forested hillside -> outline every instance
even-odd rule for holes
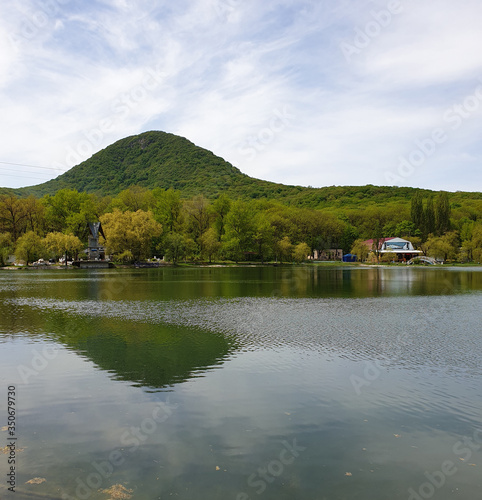
[[[394,236],[405,237],[428,254],[444,260],[480,261],[482,249],[482,193],[436,192],[411,188],[364,186],[312,188],[282,185],[251,178],[212,153],[196,146],[186,139],[162,132],[149,132],[118,141],[56,179],[40,185],[16,190],[2,190],[0,196],[0,260],[13,253],[22,261],[31,261],[40,256],[57,257],[65,253],[78,254],[87,244],[87,222],[101,220],[106,233],[108,250],[118,260],[131,261],[161,255],[172,261],[225,259],[234,260],[281,261],[304,260],[309,255],[332,247],[364,254],[359,240]]]
[[[184,259],[199,261],[225,260],[242,261],[303,261],[310,254],[332,248],[341,248],[345,252],[354,251],[361,257],[365,256],[361,240],[395,236],[405,237],[427,254],[445,260],[482,261],[482,200],[462,200],[444,192],[435,194],[416,191],[410,201],[406,200],[319,209],[290,206],[275,200],[231,198],[224,194],[212,200],[200,195],[185,199],[179,190],[156,188],[151,190],[135,185],[112,197],[64,189],[51,196],[18,198],[14,195],[0,196],[0,258],[4,260],[13,252],[19,260],[30,262],[40,257],[58,257],[64,254],[78,255],[87,244],[87,222],[101,220],[107,240],[107,250],[119,261],[141,260],[157,255],[175,262]]]
[[[201,194],[210,200],[224,194],[232,198],[277,200],[288,205],[310,208],[341,208],[396,203],[408,204],[416,189],[407,187],[357,186],[334,186],[318,188],[285,185],[256,179],[248,176],[221,158],[181,137],[160,131],[151,131],[120,140],[53,180],[39,185],[13,190],[2,190],[5,194],[12,193],[20,197],[54,195],[59,189],[72,189],[81,192],[94,193],[99,196],[116,195],[131,186],[139,186],[150,189],[158,188],[179,190],[183,199]],[[482,200],[482,193],[457,193],[452,196],[452,203],[462,204],[469,200]]]

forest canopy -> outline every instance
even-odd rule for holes
[[[20,197],[10,194],[0,195],[0,256],[4,264],[8,255],[14,254],[24,262],[41,257],[78,256],[87,245],[88,222],[102,221],[106,237],[107,251],[117,260],[130,262],[159,256],[174,262],[185,259],[196,261],[228,260],[235,261],[303,261],[308,255],[339,247],[345,254],[357,249],[363,240],[397,236],[408,239],[426,254],[445,260],[480,261],[482,249],[482,200],[464,198],[455,193],[414,190],[411,199],[397,199],[376,203],[370,198],[343,206],[337,203],[322,209],[294,206],[275,199],[248,199],[222,194],[212,199],[200,194],[188,198],[179,190],[132,186],[113,196],[102,196],[70,189],[61,189],[53,195]]]

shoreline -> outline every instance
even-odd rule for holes
[[[333,268],[337,267],[348,268],[430,268],[438,269],[457,268],[482,268],[482,264],[478,263],[450,263],[430,265],[418,264],[407,265],[403,263],[368,263],[352,262],[330,261],[319,261],[315,262],[293,263],[277,263],[271,262],[263,263],[247,262],[243,263],[225,262],[215,262],[211,263],[197,262],[167,263],[169,262],[158,263],[122,264],[116,264],[110,269],[150,269],[173,268],[230,268],[283,267],[313,267],[317,266]],[[38,266],[12,266],[0,266],[0,271],[23,271],[54,270],[58,271],[67,270],[78,270],[79,268],[75,266],[56,265]]]

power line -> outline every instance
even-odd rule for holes
[[[35,165],[24,164],[1,161],[0,160],[0,164],[12,165],[17,166],[21,166],[26,167],[43,169],[47,170],[51,170],[60,171],[58,168],[52,167],[46,167]],[[65,172],[68,170],[64,170],[61,172]]]
[[[32,172],[36,175],[44,175],[50,177],[54,174],[47,172],[37,172],[21,171],[6,167],[0,166],[0,175],[2,175],[2,172],[6,171],[11,172],[15,172],[20,176],[25,175],[29,175],[29,177]]]
[[[0,178],[3,177],[13,177],[17,178],[22,177],[21,174],[16,175],[10,174],[6,174],[0,173]],[[28,178],[30,179],[34,179],[43,181],[44,182],[48,182],[46,181],[51,179],[49,179],[41,178],[29,176]]]

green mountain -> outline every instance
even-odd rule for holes
[[[254,179],[246,175],[226,161],[207,150],[197,146],[185,138],[168,133],[156,131],[151,131],[119,140],[55,179],[38,185],[17,190],[18,194],[32,194],[39,196],[46,194],[53,194],[60,189],[68,188],[103,195],[114,195],[134,184],[148,188],[160,187],[165,189],[172,188],[182,191],[186,197],[201,193],[208,197],[212,197],[224,192],[234,194],[253,190],[254,186],[259,186],[262,191],[274,186],[281,190],[288,187],[282,185]]]
[[[53,194],[61,189],[66,188],[102,195],[114,195],[134,184],[151,189],[157,187],[167,189],[171,187],[181,191],[184,198],[199,194],[212,198],[224,193],[232,197],[277,199],[288,204],[316,208],[366,204],[371,203],[384,203],[390,201],[408,201],[416,189],[407,187],[349,186],[336,186],[317,188],[284,185],[252,178],[221,158],[183,138],[173,134],[157,131],[151,131],[119,140],[55,179],[38,185],[14,190],[0,190],[0,193],[9,191],[21,196]],[[482,199],[482,193],[457,193],[459,198]]]
[[[237,169],[212,153],[195,145],[186,139],[169,133],[151,131],[117,141],[55,179],[36,186],[24,188],[20,190],[35,195],[53,194],[60,189],[66,188],[104,195],[114,195],[132,185],[138,185],[150,188],[158,187],[165,188],[173,187],[189,194],[197,192],[197,188],[208,189],[210,195],[239,180],[250,179]]]

